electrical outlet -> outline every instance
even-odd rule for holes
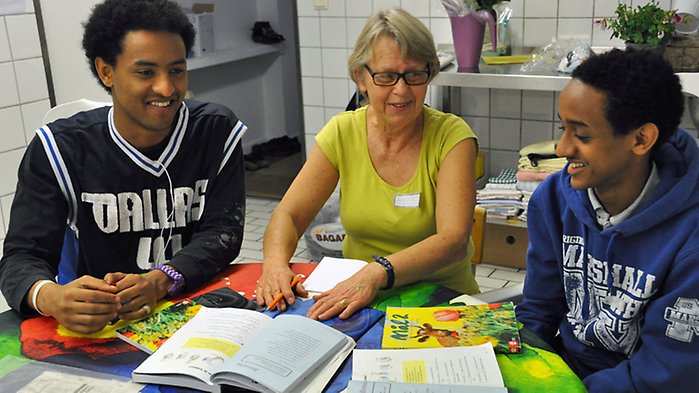
[[[314,0],[314,9],[317,10],[327,10],[328,8],[328,1],[330,0]]]

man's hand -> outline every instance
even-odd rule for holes
[[[37,304],[33,305],[47,315],[54,317],[62,325],[73,332],[88,334],[96,332],[104,328],[111,320],[117,316],[121,308],[121,298],[117,294],[117,289],[101,279],[85,275],[65,285],[61,285],[53,283],[44,285],[37,297]],[[30,292],[36,289],[33,287]]]
[[[121,300],[121,308],[118,315],[119,319],[130,320],[139,319],[151,314],[155,307],[158,300],[166,295],[159,292],[158,287],[151,278],[156,277],[153,271],[145,275],[135,274],[128,274],[117,272],[106,274],[104,281],[116,289],[116,293]]]

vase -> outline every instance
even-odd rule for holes
[[[485,25],[487,24],[489,28],[491,39],[492,49],[496,52],[496,25],[493,14],[485,10],[475,11],[463,16],[454,16],[450,17],[454,47],[455,56],[457,61],[459,71],[477,72],[483,43]]]
[[[666,44],[657,45],[643,44],[627,42],[625,44],[627,50],[641,51],[646,50],[644,51],[649,51],[659,56],[663,56],[665,52]]]

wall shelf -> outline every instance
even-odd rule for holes
[[[544,91],[561,91],[570,79],[570,75],[554,73],[546,74],[524,74],[519,71],[521,64],[501,65],[480,64],[480,72],[460,72],[454,63],[444,68],[430,83],[435,86],[510,89]],[[685,93],[690,95],[699,97],[699,73],[677,73]]]
[[[188,70],[190,71],[207,68],[218,65],[236,62],[274,53],[280,52],[280,48],[276,46],[260,44],[252,46],[238,48],[222,49],[217,50],[200,57],[187,58]]]

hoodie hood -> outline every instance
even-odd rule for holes
[[[653,195],[648,202],[628,218],[618,225],[602,231],[607,234],[614,232],[630,236],[658,226],[662,223],[699,205],[699,148],[695,139],[686,131],[678,129],[669,140],[660,147],[653,157],[659,171],[660,181]],[[565,199],[578,220],[597,231],[597,222],[587,194],[587,190],[576,190],[570,184],[570,176],[567,172],[568,163],[562,172],[563,176],[559,177],[560,186],[565,192]]]

